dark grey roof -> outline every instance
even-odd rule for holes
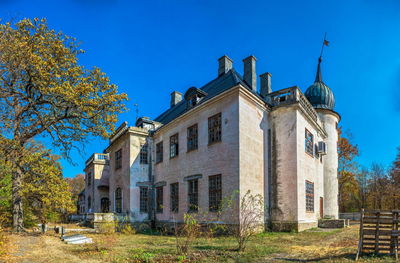
[[[240,84],[250,90],[252,90],[248,86],[243,80],[242,76],[232,69],[231,70],[215,79],[203,86],[200,90],[204,91],[207,95],[198,103],[200,104],[235,86],[238,84]],[[160,115],[156,118],[154,120],[163,124],[167,124],[190,109],[187,109],[186,100],[183,100],[178,103]]]

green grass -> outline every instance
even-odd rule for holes
[[[199,238],[193,242],[190,252],[186,255],[179,255],[176,251],[176,239],[172,236],[168,236],[145,234],[97,234],[87,235],[94,239],[95,244],[82,246],[65,245],[55,236],[42,236],[40,241],[36,242],[37,248],[27,251],[36,253],[31,255],[32,259],[41,258],[42,262],[80,262],[85,263],[96,262],[133,263],[150,262],[203,262],[207,263],[226,262],[300,262],[353,262],[357,250],[358,234],[358,226],[345,229],[326,231],[315,229],[298,233],[281,233],[271,232],[261,233],[250,239],[244,252],[237,252],[237,244],[234,237]],[[360,262],[393,262],[393,257],[372,257],[361,257]]]

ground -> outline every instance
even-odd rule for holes
[[[128,262],[353,262],[357,248],[358,236],[358,226],[354,225],[349,228],[338,230],[323,230],[315,229],[299,233],[262,233],[251,239],[245,252],[239,253],[235,250],[236,245],[233,237],[203,238],[197,239],[188,257],[176,255],[175,238],[171,236],[163,236],[147,234],[90,234],[86,235],[92,237],[96,243],[89,245],[68,245],[61,242],[59,236],[55,234],[38,235],[40,234],[9,235],[10,250],[8,254],[3,256],[3,262],[0,255],[0,262],[46,263],[51,262],[80,262],[84,263],[111,262],[121,263]],[[363,257],[359,262],[395,262],[393,257]]]

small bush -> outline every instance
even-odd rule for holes
[[[177,225],[174,227],[175,231],[176,245],[177,253],[180,255],[187,255],[192,245],[192,244],[200,234],[200,226],[196,218],[191,214],[185,214],[184,217],[184,221],[183,225],[179,227]]]
[[[98,232],[101,233],[106,234],[115,233],[116,227],[116,223],[114,222],[106,222],[99,224],[98,228]]]
[[[125,223],[121,225],[120,224],[119,232],[121,232],[123,234],[136,234],[136,229],[132,227],[133,226],[129,223]]]

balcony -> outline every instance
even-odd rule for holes
[[[108,164],[109,162],[109,154],[95,153],[85,162],[86,167],[87,166],[92,162],[96,163],[101,164]]]
[[[266,99],[268,103],[274,107],[287,106],[293,104],[299,104],[302,109],[306,112],[313,121],[320,123],[318,117],[317,113],[310,103],[304,95],[297,86],[284,89],[268,94]]]

